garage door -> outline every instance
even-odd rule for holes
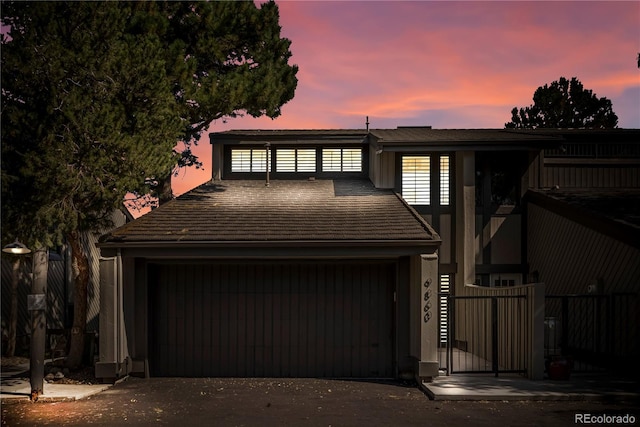
[[[259,264],[150,264],[149,271],[150,319],[150,372],[152,376],[222,377],[393,377],[393,302],[394,264],[381,262],[343,263],[321,263]]]

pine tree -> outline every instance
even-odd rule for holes
[[[574,77],[569,81],[562,76],[559,80],[538,88],[535,92],[533,98],[533,105],[523,108],[513,107],[511,121],[505,124],[505,128],[615,128],[619,118],[613,111],[611,101],[606,98],[599,98],[590,90],[585,89],[580,81]]]
[[[136,30],[140,32],[155,31],[163,42],[166,59],[167,73],[184,127],[180,140],[184,142],[185,150],[176,153],[175,167],[202,166],[201,161],[192,153],[192,145],[197,144],[202,133],[207,130],[214,120],[246,114],[257,117],[265,115],[276,119],[281,113],[281,107],[293,98],[297,84],[297,66],[289,64],[291,41],[280,36],[279,11],[273,0],[258,7],[251,1],[215,2],[185,1],[181,2],[147,3],[136,5],[144,18],[139,20]],[[155,194],[162,202],[171,198],[171,171],[177,172],[175,168],[156,178]]]
[[[120,206],[127,192],[143,195],[153,190],[164,200],[170,197],[170,177],[176,167],[202,165],[190,149],[214,120],[241,115],[278,117],[284,104],[294,97],[297,67],[288,64],[290,41],[280,37],[278,6],[272,1],[258,8],[253,2],[3,2],[1,21],[11,29],[2,40],[2,168],[2,238],[6,243],[17,237],[32,247],[48,247],[68,241],[76,267],[74,325],[68,365],[81,364],[85,323],[88,264],[79,241],[79,234],[109,226],[112,210]],[[187,148],[180,153],[173,148],[181,140]]]
[[[2,46],[2,239],[18,237],[36,247],[57,245],[66,240],[72,248],[73,263],[76,267],[74,321],[69,366],[76,367],[82,362],[83,340],[86,321],[86,301],[89,265],[79,242],[79,234],[109,225],[112,212],[118,207],[127,191],[147,191],[147,177],[161,174],[175,162],[171,151],[182,130],[182,124],[176,112],[176,102],[166,75],[161,41],[155,34],[133,35],[126,32],[132,14],[129,6],[115,2],[46,2],[3,4],[4,22],[12,27]]]

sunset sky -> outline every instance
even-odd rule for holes
[[[530,106],[535,88],[563,77],[576,77],[599,97],[609,98],[619,119],[618,127],[640,129],[640,70],[637,66],[637,56],[640,51],[640,2],[520,2],[340,1],[278,1],[283,36],[292,41],[292,63],[299,65],[298,84],[294,99],[284,106],[279,119],[243,117],[214,123],[208,131],[217,132],[232,129],[297,129],[364,128],[367,115],[372,128],[394,128],[400,125],[430,125],[436,128],[502,128],[510,119],[511,108]],[[187,170],[174,179],[174,192],[178,195],[211,178],[211,149],[207,133],[194,152],[204,161],[205,171]]]

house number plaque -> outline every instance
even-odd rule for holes
[[[425,290],[424,295],[424,314],[425,312],[423,319],[426,324],[430,319],[431,317],[431,304],[430,299],[432,294],[431,289],[429,289],[430,286],[432,282],[431,278],[427,278],[427,279],[424,283]]]

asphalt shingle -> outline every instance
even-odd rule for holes
[[[368,180],[271,181],[270,186],[266,187],[264,181],[250,180],[238,181],[230,180],[206,183],[138,219],[102,236],[101,242],[148,242],[261,241],[324,241],[328,240],[357,241],[427,241],[440,240],[436,232],[392,191],[376,189]]]

